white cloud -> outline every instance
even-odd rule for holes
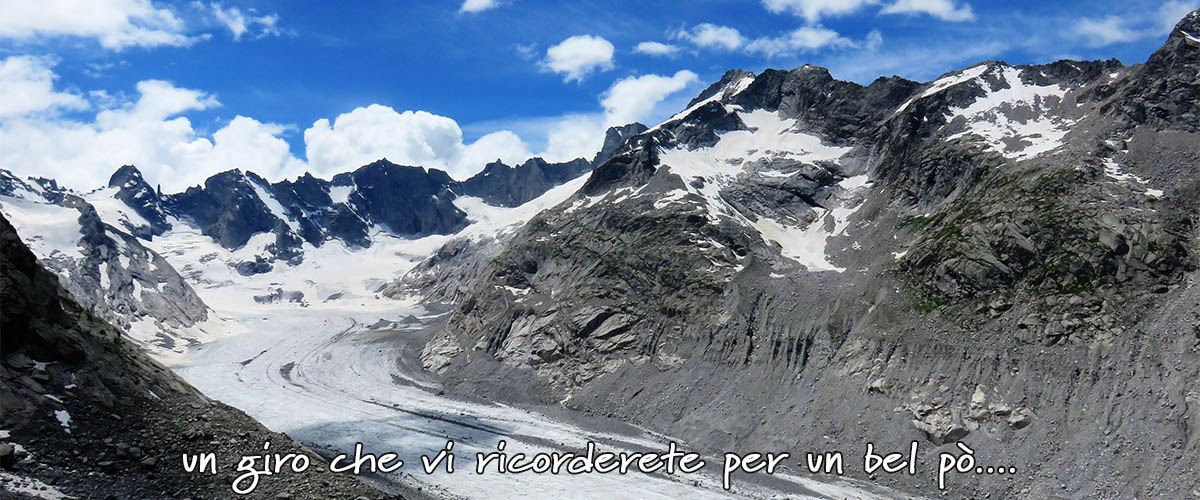
[[[1181,19],[1192,11],[1200,8],[1200,0],[1172,0],[1163,3],[1158,10],[1157,15],[1157,31],[1153,34],[1165,34],[1170,32]]]
[[[698,75],[692,71],[682,70],[669,77],[654,74],[623,78],[616,82],[604,93],[601,104],[605,111],[605,121],[608,126],[621,125],[644,119],[652,110],[668,96],[684,89],[699,80]]]
[[[332,123],[327,119],[317,120],[304,134],[306,153],[312,171],[320,176],[344,171],[384,157],[396,163],[447,169],[449,161],[456,155],[461,145],[462,131],[454,120],[422,111],[406,111],[400,113],[387,106],[375,104],[365,107],[360,107],[336,117]]]
[[[1149,37],[1157,37],[1169,33],[1180,20],[1191,11],[1200,8],[1200,0],[1171,0],[1164,3],[1154,10],[1143,9],[1138,11],[1121,15],[1112,15],[1101,18],[1087,18],[1077,21],[1072,32],[1082,39],[1083,43],[1090,47],[1100,47],[1120,43],[1130,42]]]
[[[975,16],[969,3],[957,6],[955,0],[897,0],[896,2],[885,7],[880,13],[885,14],[927,14],[942,20],[954,22],[975,20]]]
[[[128,125],[163,121],[169,117],[188,111],[209,109],[220,106],[219,101],[212,95],[196,90],[176,87],[169,82],[158,80],[145,80],[135,84],[140,96],[136,102],[119,109],[106,109],[96,114],[96,122],[105,127],[116,127]]]
[[[184,32],[184,24],[171,10],[157,8],[148,0],[39,0],[35,1],[0,1],[0,37],[25,41],[43,37],[69,36],[96,39],[104,48],[118,50],[130,47],[183,46],[189,45],[204,37],[189,37]]]
[[[1084,39],[1087,46],[1097,47],[1136,40],[1142,37],[1141,33],[1126,26],[1125,20],[1115,16],[1110,16],[1102,19],[1082,19],[1075,27],[1075,33]]]
[[[580,114],[565,116],[557,119],[551,128],[547,131],[546,149],[538,155],[550,162],[560,162],[582,157],[590,159],[602,146],[606,127],[603,117],[595,114]]]
[[[536,43],[523,44],[515,44],[514,48],[521,58],[527,60],[534,60],[537,56],[536,49],[538,48]]]
[[[253,171],[273,181],[310,171],[325,178],[384,157],[397,163],[444,169],[457,179],[465,179],[496,159],[515,165],[536,154],[552,162],[591,157],[600,148],[606,127],[670,115],[666,108],[676,111],[682,104],[673,97],[699,81],[695,73],[683,69],[671,76],[645,75],[617,80],[600,98],[598,111],[541,119],[532,127],[516,128],[543,144],[536,149],[507,127],[488,126],[489,133],[470,143],[464,143],[462,130],[453,119],[421,111],[402,111],[376,104],[355,109],[330,119],[319,119],[303,132],[306,159],[296,158],[284,137],[296,128],[238,115],[210,135],[196,129],[187,115],[220,107],[217,97],[201,90],[182,88],[161,79],[137,82],[135,99],[101,90],[71,94],[55,88],[51,62],[33,58],[9,58],[0,65],[0,86],[11,91],[0,93],[5,119],[0,121],[0,166],[22,175],[52,176],[67,186],[87,190],[103,185],[117,166],[136,164],[151,183],[160,183],[166,192],[177,192],[202,182],[213,173],[234,168]],[[61,109],[83,109],[89,106],[97,111],[93,117],[82,119],[56,112]],[[8,96],[22,96],[20,109],[2,100]]]
[[[243,13],[238,7],[225,8],[220,2],[215,2],[208,5],[212,15],[216,21],[230,31],[235,41],[239,40],[244,35],[249,32],[257,25],[258,31],[255,37],[260,38],[268,36],[279,36],[281,32],[277,25],[279,18],[277,14],[271,14],[259,16],[255,16],[252,8],[249,15]]]
[[[676,54],[681,48],[675,45],[652,41],[646,41],[638,44],[635,48],[635,52],[648,55],[657,56],[670,56]]]
[[[601,37],[586,35],[580,35],[571,37],[549,48],[546,52],[546,58],[542,63],[543,67],[550,71],[564,75],[564,82],[581,81],[595,70],[605,71],[613,69],[614,65],[613,61],[615,48],[612,43]]]
[[[837,32],[818,26],[806,26],[795,30],[782,37],[764,37],[756,39],[746,45],[746,51],[760,53],[768,57],[792,54],[796,52],[811,52],[825,47],[838,48],[854,47],[856,44],[851,40],[841,36]]]
[[[590,158],[601,148],[606,128],[636,121],[651,124],[680,110],[687,103],[686,99],[680,102],[672,97],[693,86],[700,80],[695,73],[687,70],[681,70],[671,76],[645,75],[620,79],[602,93],[600,102],[603,112],[574,114],[557,117],[530,119],[504,124],[506,128],[518,130],[527,138],[533,138],[538,143],[544,142],[544,148],[535,155],[552,162],[567,161],[577,158]],[[502,124],[487,124],[488,129]]]
[[[496,131],[481,137],[471,144],[464,147],[454,162],[457,178],[466,178],[482,169],[485,165],[498,159],[509,165],[515,165],[533,156],[528,147],[516,133],[508,130]]]
[[[884,40],[881,32],[877,29],[874,29],[869,32],[863,45],[867,51],[877,51],[882,45]]]
[[[700,47],[721,49],[729,51],[737,50],[745,44],[746,40],[737,29],[731,27],[716,25],[709,23],[703,23],[695,26],[690,30],[680,30],[672,34],[672,39],[681,39],[686,40]]]
[[[91,121],[70,120],[52,116],[30,115],[0,122],[0,166],[21,174],[54,177],[66,186],[87,190],[104,185],[115,168],[124,164],[136,164],[151,182],[161,183],[167,191],[176,191],[199,183],[215,172],[232,168],[251,169],[275,180],[303,172],[304,164],[290,153],[288,145],[280,136],[286,127],[238,116],[207,138],[198,133],[181,113],[209,109],[220,105],[214,97],[201,91],[179,88],[167,82],[150,80],[137,83],[139,96],[135,102],[117,102],[105,93],[97,96],[116,105],[100,110]]]
[[[461,13],[476,13],[495,8],[499,6],[500,2],[496,0],[465,0],[458,11]]]
[[[478,172],[486,164],[498,158],[510,164],[521,162],[532,156],[526,144],[512,131],[502,130],[485,135],[469,145],[463,143],[463,134],[456,120],[423,111],[410,111],[399,112],[388,106],[373,104],[337,116],[334,120],[320,119],[304,132],[308,169],[317,175],[328,177],[385,157],[394,163],[446,170],[452,177],[462,180]]]
[[[86,109],[89,105],[85,99],[76,94],[57,92],[52,88],[56,76],[51,69],[53,62],[47,59],[27,56],[12,56],[0,61],[0,118],[17,117],[33,113],[50,112],[61,110],[77,110]]]
[[[213,173],[234,168],[252,170],[273,181],[310,171],[325,177],[386,157],[398,163],[445,169],[454,177],[464,179],[497,158],[514,165],[532,156],[527,145],[513,132],[505,130],[489,133],[470,144],[463,144],[461,130],[455,120],[421,111],[398,112],[386,106],[374,105],[358,108],[332,119],[317,120],[304,134],[308,162],[295,157],[282,136],[295,128],[238,115],[209,136],[196,130],[186,114],[220,107],[217,97],[199,90],[182,88],[162,80],[145,80],[136,84],[137,98],[132,100],[97,90],[80,95],[55,90],[50,60],[13,56],[0,63],[0,166],[23,175],[50,176],[76,189],[89,190],[103,185],[118,165],[137,164],[151,183],[159,183],[170,193],[200,183]],[[91,119],[63,118],[58,109],[82,109],[89,106],[99,109]],[[572,150],[563,139],[556,139],[556,151]]]
[[[802,17],[810,23],[816,23],[823,17],[839,16],[850,14],[865,6],[876,4],[878,0],[762,0],[764,7],[769,11],[775,13],[781,13],[785,12]]]

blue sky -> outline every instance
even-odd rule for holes
[[[595,153],[605,127],[636,119],[651,125],[675,112],[727,69],[791,68],[808,63],[829,67],[835,77],[864,83],[891,74],[922,81],[989,58],[1016,64],[1042,63],[1060,59],[1119,59],[1128,64],[1140,63],[1163,42],[1172,24],[1200,0],[1065,2],[950,0],[814,0],[576,1],[486,0],[411,2],[68,0],[13,0],[0,4],[0,166],[26,175],[49,175],[77,188],[98,187],[119,164],[135,163],[169,191],[181,190],[218,171],[242,167],[276,180],[308,171],[327,177],[384,155],[399,162],[442,168],[463,179],[496,157],[515,162],[536,154],[557,161]]]

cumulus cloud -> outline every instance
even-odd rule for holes
[[[0,166],[22,175],[50,176],[73,188],[87,190],[104,185],[114,169],[123,164],[137,164],[151,183],[160,183],[166,192],[177,192],[202,182],[216,172],[236,168],[253,171],[273,181],[297,176],[307,171],[326,178],[384,157],[396,163],[444,169],[457,179],[465,179],[496,158],[513,165],[536,155],[555,162],[593,156],[600,147],[607,127],[664,115],[666,107],[676,111],[682,104],[667,99],[698,83],[698,75],[684,69],[672,75],[642,75],[620,79],[599,97],[598,111],[541,119],[536,126],[520,129],[543,144],[536,149],[509,127],[489,126],[486,134],[467,144],[461,128],[453,119],[422,111],[400,111],[378,104],[357,108],[332,118],[317,120],[303,132],[304,159],[296,157],[284,137],[299,131],[293,126],[262,122],[239,114],[210,134],[196,129],[188,115],[221,107],[218,97],[202,90],[184,88],[162,80],[138,81],[134,97],[104,91],[68,92],[56,88],[51,60],[14,56],[0,62]],[[96,112],[85,117],[64,110],[80,111],[90,109]]]
[[[315,174],[326,177],[384,157],[396,163],[443,169],[460,181],[476,173],[486,164],[499,159],[511,165],[537,155],[552,162],[592,157],[601,147],[606,127],[644,120],[658,112],[667,97],[679,92],[698,82],[699,78],[693,71],[681,70],[670,76],[644,75],[620,79],[601,95],[600,113],[580,113],[530,120],[526,123],[489,123],[482,128],[487,130],[502,129],[482,136],[470,144],[464,143],[462,129],[453,119],[421,111],[399,111],[377,104],[359,108],[330,120],[320,119],[304,132],[308,168]],[[521,135],[539,139],[544,145],[535,150]]]
[[[457,179],[465,179],[482,168],[484,164],[499,158],[507,162],[519,162],[530,157],[527,147],[511,131],[501,131],[488,134],[470,145],[464,145],[462,131],[457,122],[450,118],[421,111],[398,111],[388,106],[373,104],[337,116],[334,120],[320,119],[304,132],[304,137],[309,168],[314,174],[326,176],[345,171],[384,157],[395,163],[443,169]]]
[[[484,135],[471,144],[464,147],[454,162],[455,175],[459,178],[465,178],[477,172],[488,163],[498,159],[510,165],[520,163],[534,155],[530,152],[527,144],[514,132],[507,130],[502,130]]]
[[[668,96],[686,88],[700,79],[693,71],[682,70],[669,77],[652,74],[625,78],[614,83],[603,95],[601,104],[605,111],[605,120],[607,125],[621,125],[644,119],[652,110]]]
[[[832,17],[850,14],[865,6],[877,4],[877,0],[762,0],[764,7],[769,11],[775,13],[788,13],[802,17],[810,23],[815,23],[824,17]]]
[[[581,35],[568,38],[558,44],[547,49],[546,57],[542,63],[544,69],[563,75],[564,82],[581,81],[594,71],[605,71],[613,69],[615,48],[612,43],[602,37],[586,35]]]
[[[460,13],[477,13],[498,7],[501,3],[496,0],[465,0],[462,4],[459,10]]]
[[[954,22],[963,21],[970,21],[976,19],[970,4],[956,5],[955,0],[897,0],[896,2],[885,7],[880,13],[885,14],[927,14],[942,20]]]
[[[149,80],[137,84],[138,98],[134,102],[123,101],[104,95],[113,106],[102,109],[90,120],[75,120],[43,114],[31,114],[0,122],[0,165],[23,175],[50,176],[69,186],[85,190],[104,185],[115,168],[124,164],[136,164],[152,182],[160,182],[167,191],[175,191],[199,183],[216,171],[234,168],[251,169],[272,178],[296,175],[303,171],[304,164],[290,153],[288,144],[279,136],[286,128],[239,115],[208,137],[198,132],[182,113],[208,109],[221,105],[214,96],[200,91],[176,87],[168,82]]]
[[[635,48],[635,52],[648,55],[657,56],[670,56],[675,54],[681,49],[675,45],[652,41],[646,41],[638,44]]]
[[[531,134],[545,134],[545,149],[536,154],[549,161],[566,161],[577,158],[590,158],[601,148],[606,128],[634,122],[647,122],[667,116],[681,108],[683,104],[667,99],[691,87],[700,80],[693,71],[681,70],[670,76],[652,74],[627,77],[617,81],[601,94],[602,113],[575,114],[549,119],[536,120],[532,127],[519,127],[531,129]]]
[[[90,104],[82,97],[75,94],[55,91],[53,84],[56,76],[51,69],[54,63],[51,59],[25,56],[13,56],[0,61],[0,118],[8,118],[21,116],[33,113],[54,112],[61,110],[77,110],[86,109]]]
[[[278,36],[282,33],[278,26],[278,14],[257,15],[253,8],[246,14],[236,7],[225,8],[220,2],[214,2],[208,6],[214,19],[231,32],[234,41],[240,40],[243,35],[253,31],[255,38],[261,38],[269,36]]]
[[[703,23],[695,26],[690,30],[679,30],[672,34],[672,38],[686,40],[700,47],[721,49],[731,51],[741,48],[747,42],[744,36],[735,28],[707,23]]]
[[[582,157],[590,159],[602,146],[603,138],[606,128],[603,116],[594,114],[574,114],[557,118],[546,134],[546,149],[537,155],[551,162],[560,162]]]
[[[388,106],[373,104],[340,115],[333,120],[320,119],[304,132],[307,159],[314,173],[324,175],[343,171],[385,157],[396,163],[446,168],[448,159],[453,157],[461,143],[462,133],[455,120],[422,111],[405,111],[401,113]]]
[[[83,2],[76,0],[39,0],[35,1],[12,1],[0,2],[0,38],[5,38],[26,41],[41,37],[68,36],[95,39],[105,48],[115,50],[132,47],[186,46],[204,37],[191,37],[185,34],[183,21],[170,10],[156,7],[148,0],[90,0]]]

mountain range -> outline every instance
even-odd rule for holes
[[[635,124],[610,129],[596,157],[552,164],[536,158],[514,167],[497,161],[462,183],[439,170],[378,161],[325,180],[308,175],[274,184],[249,171],[227,170],[182,193],[163,195],[132,166],[120,167],[105,188],[80,194],[48,181],[0,173],[0,207],[45,266],[57,273],[73,296],[158,356],[175,356],[229,328],[218,312],[281,308],[386,308],[402,300],[439,310],[419,345],[421,366],[452,393],[518,404],[560,405],[583,414],[615,417],[707,450],[860,450],[866,435],[878,449],[905,450],[916,440],[926,463],[961,440],[983,461],[1017,468],[1012,475],[961,475],[950,493],[960,498],[1184,498],[1194,494],[1200,473],[1200,290],[1196,289],[1200,198],[1200,10],[1183,19],[1145,64],[1065,60],[1037,66],[988,61],[922,83],[891,76],[865,85],[836,80],[823,67],[728,72],[675,115],[652,127]],[[930,492],[929,477],[891,474],[871,478],[898,491]]]

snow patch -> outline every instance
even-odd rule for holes
[[[340,204],[348,204],[349,197],[354,191],[354,186],[331,186],[329,189],[329,195],[333,203]]]
[[[1021,80],[1019,68],[1003,67],[1000,75],[1008,88],[991,87],[985,96],[977,98],[965,108],[951,108],[948,122],[961,117],[967,124],[966,130],[949,136],[948,141],[971,134],[984,138],[986,147],[1011,159],[1021,160],[1035,157],[1058,148],[1074,121],[1048,116],[1048,110],[1051,105],[1062,101],[1067,91],[1057,84],[1048,86],[1028,85]],[[1027,113],[1032,117],[1023,120],[1011,118],[1010,113],[1018,112]]]
[[[54,410],[54,416],[61,425],[65,428],[67,433],[70,433],[70,425],[71,417],[69,413],[65,410]]]
[[[109,290],[111,284],[108,272],[108,262],[101,262],[98,269],[100,281],[101,290],[105,291]]]
[[[1104,161],[1105,174],[1121,183],[1134,183],[1144,185],[1150,184],[1148,181],[1130,173],[1124,172],[1114,160],[1109,159]],[[1158,198],[1163,197],[1165,193],[1162,189],[1146,188],[1144,192],[1147,196]]]
[[[246,181],[254,190],[256,194],[263,202],[274,216],[285,223],[296,234],[300,234],[301,230],[299,224],[287,216],[283,206],[277,199],[256,182],[246,176]]]
[[[35,478],[21,476],[6,472],[0,472],[0,487],[5,491],[18,495],[19,497],[34,498],[45,500],[64,500],[76,498],[64,493],[55,487],[47,484]]]
[[[79,259],[83,256],[78,244],[82,236],[82,228],[78,221],[80,214],[77,210],[32,200],[4,196],[0,196],[0,210],[12,224],[22,239],[40,259],[63,257]]]
[[[826,250],[829,239],[843,234],[849,225],[848,218],[856,208],[839,208],[823,211],[822,215],[806,227],[790,226],[784,225],[775,220],[764,217],[752,222],[753,227],[758,230],[764,241],[779,243],[782,255],[803,265],[811,272],[828,271],[845,272],[846,268],[838,267],[829,262]]]
[[[763,159],[784,158],[807,162],[835,160],[846,154],[852,148],[826,145],[818,136],[794,130],[797,120],[781,118],[777,112],[759,109],[749,113],[739,112],[742,121],[752,129],[724,132],[714,146],[690,150],[681,147],[663,151],[660,155],[660,164],[681,177],[688,191],[699,194],[707,200],[709,218],[714,221],[720,216],[729,214],[730,208],[720,198],[719,194],[722,188],[732,182],[745,170],[744,165]],[[703,187],[695,186],[701,178]]]
[[[870,184],[868,176],[864,174],[846,178],[839,182],[839,186],[848,191],[854,191]]]
[[[901,105],[893,114],[894,115],[901,113],[909,107],[912,103],[929,96],[936,94],[953,86],[973,80],[983,75],[990,67],[986,64],[982,64],[962,70],[946,76],[931,83],[929,87],[919,95],[910,99]]]
[[[119,190],[116,186],[96,190],[84,196],[85,200],[95,208],[101,220],[115,226],[128,228],[149,227],[150,223],[125,203],[115,197]]]

